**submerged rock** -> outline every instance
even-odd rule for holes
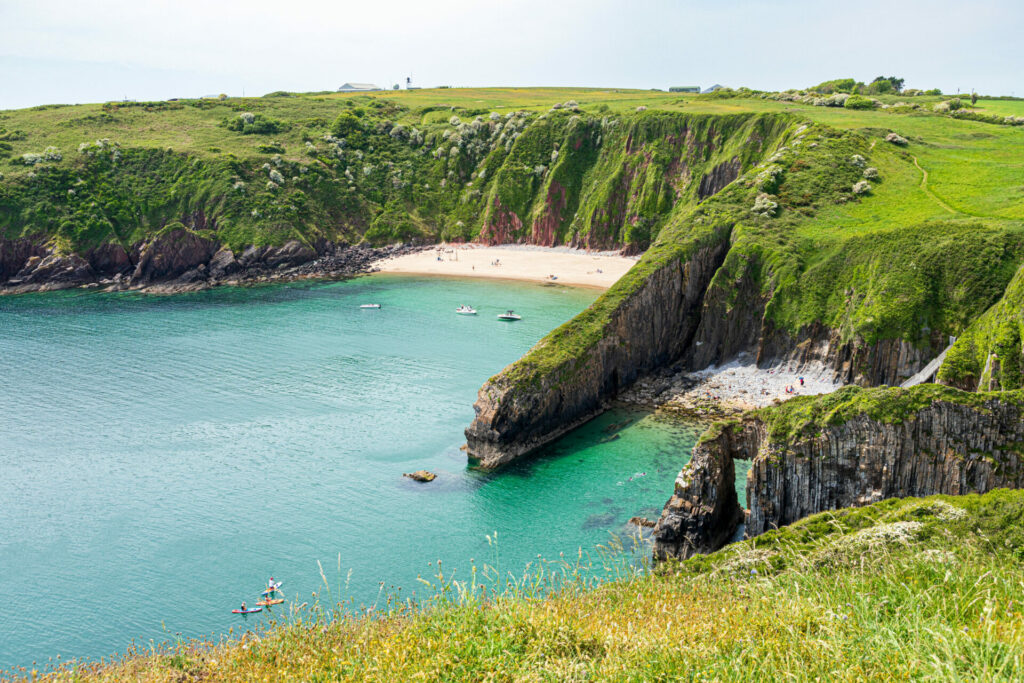
[[[432,481],[436,478],[436,474],[433,473],[426,470],[418,470],[411,473],[404,473],[403,476],[407,477],[419,482],[428,482]]]

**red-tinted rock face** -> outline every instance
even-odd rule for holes
[[[556,246],[558,239],[558,229],[561,224],[563,212],[566,206],[566,189],[556,182],[552,182],[547,195],[543,214],[534,221],[531,232],[531,243],[543,246]]]
[[[218,244],[183,228],[170,231],[150,241],[142,246],[136,267],[131,277],[132,285],[144,285],[154,281],[177,276],[206,263],[218,251]]]
[[[523,226],[520,217],[510,210],[504,208],[496,197],[489,217],[489,221],[485,224],[480,234],[480,241],[486,244],[491,245],[514,243]]]

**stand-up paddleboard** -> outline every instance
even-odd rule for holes
[[[277,591],[283,583],[283,582],[276,582],[273,587],[265,590],[260,594],[263,596],[267,596]]]
[[[266,606],[270,606],[280,604],[286,601],[282,598],[277,598],[275,599],[269,598],[257,602],[256,605]]]
[[[232,610],[232,613],[239,614],[246,614],[260,612],[263,610],[263,607],[256,607],[254,608],[247,608],[246,610],[236,609]]]

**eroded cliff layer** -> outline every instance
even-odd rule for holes
[[[752,460],[747,479],[746,536],[754,536],[818,512],[872,503],[887,498],[941,494],[982,493],[998,487],[1024,488],[1024,396],[1021,392],[969,393],[936,385],[922,385],[908,389],[846,387],[833,395],[796,398],[780,406],[757,411],[744,419],[715,425],[696,447],[692,461],[681,473],[654,531],[656,558],[685,557],[718,549],[734,534],[741,517],[734,490],[734,460]]]

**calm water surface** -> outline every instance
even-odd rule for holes
[[[479,384],[592,301],[597,292],[556,286],[377,275],[342,283],[217,290],[173,297],[67,292],[0,299],[0,566],[5,598],[0,617],[0,669],[62,657],[102,657],[152,639],[218,634],[257,623],[229,613],[242,599],[253,604],[269,574],[284,580],[284,598],[305,602],[321,583],[318,560],[335,576],[340,552],[343,573],[352,570],[347,598],[372,603],[381,581],[414,590],[437,558],[452,568],[494,559],[485,537],[497,530],[502,569],[518,573],[539,554],[550,558],[607,543],[613,534],[628,535],[631,515],[657,515],[695,438],[695,427],[640,412],[611,412],[551,446],[542,456],[493,474],[469,470],[461,446]],[[418,484],[400,475],[422,467],[440,474],[432,484]],[[520,323],[500,323],[494,316],[509,307],[525,315]],[[481,310],[477,317],[454,316],[453,309],[465,301]],[[630,419],[619,439],[608,441],[608,425]],[[366,301],[383,303],[382,310],[359,310]]]

